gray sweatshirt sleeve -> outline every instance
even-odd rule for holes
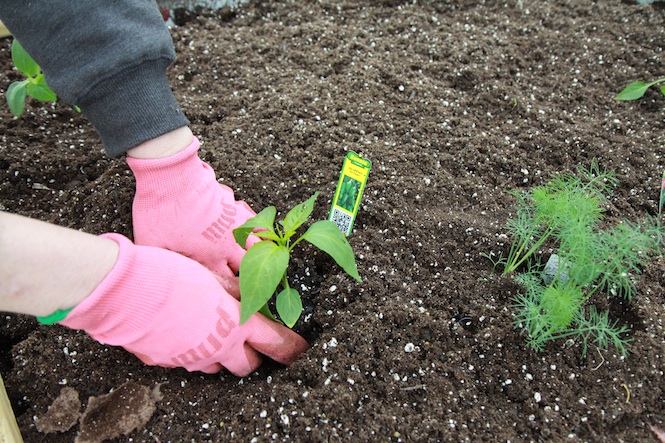
[[[40,0],[0,0],[0,19],[41,67],[44,72],[47,83],[61,99],[78,106],[99,133],[107,154],[113,158],[143,142],[189,124],[170,87],[165,71],[175,58],[172,39],[154,0],[106,0],[102,1]]]

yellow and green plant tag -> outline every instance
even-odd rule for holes
[[[335,224],[340,230],[344,234],[348,236],[352,231],[353,225],[359,209],[362,196],[364,191],[371,167],[371,162],[354,152],[350,151],[345,157],[330,211],[329,220]]]

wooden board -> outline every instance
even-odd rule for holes
[[[0,377],[0,443],[23,443],[23,440],[19,430],[13,410],[5,389],[1,375]]]
[[[4,24],[0,21],[0,38],[2,38],[7,37],[11,35],[11,33]]]

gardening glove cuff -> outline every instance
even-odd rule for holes
[[[111,271],[94,291],[58,323],[71,328],[85,330],[95,339],[106,344],[120,346],[133,353],[147,364],[168,367],[183,367],[190,371],[217,372],[223,367],[239,376],[246,376],[261,364],[260,352],[281,363],[290,364],[309,347],[305,340],[293,331],[259,314],[252,316],[245,324],[239,325],[240,302],[225,290],[222,279],[197,262],[173,252],[153,247],[135,245],[120,234],[105,234],[104,237],[112,239],[120,245],[118,260]]]
[[[128,157],[127,161],[136,178],[136,193],[133,204],[133,217],[134,239],[137,244],[156,246],[175,251],[192,258],[221,275],[232,275],[238,272],[240,261],[246,251],[235,242],[232,231],[255,214],[244,201],[235,201],[233,190],[218,183],[212,168],[198,157],[199,141],[195,137],[191,144],[184,150],[172,156],[159,159],[140,159]],[[252,237],[245,246],[248,247],[259,239]]]

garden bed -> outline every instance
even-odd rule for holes
[[[433,5],[410,2],[255,2],[230,11],[175,14],[180,25],[172,30],[178,58],[169,73],[176,94],[202,143],[201,155],[231,188],[257,211],[273,203],[283,212],[320,190],[314,219],[326,218],[344,155],[350,149],[372,160],[372,170],[354,232],[348,239],[356,252],[362,285],[342,273],[324,253],[303,261],[313,248],[296,254],[292,278],[301,287],[306,314],[295,327],[313,346],[289,368],[269,362],[243,380],[224,372],[212,375],[145,366],[132,355],[60,326],[40,326],[32,317],[2,315],[0,368],[26,442],[73,442],[81,424],[63,433],[44,434],[35,427],[64,387],[74,388],[83,403],[129,383],[161,391],[148,424],[113,442],[294,441],[563,441],[615,442],[656,441],[648,426],[665,426],[665,260],[660,256],[636,279],[637,293],[633,300],[605,303],[611,317],[630,328],[629,356],[591,346],[583,357],[579,340],[552,342],[541,353],[530,350],[513,322],[512,297],[521,289],[482,255],[508,251],[505,222],[513,213],[515,200],[507,191],[529,189],[560,172],[572,172],[596,159],[601,167],[615,171],[621,181],[605,213],[609,222],[657,215],[661,175],[665,167],[665,99],[655,87],[637,102],[618,102],[613,97],[633,80],[649,81],[665,75],[665,9],[615,0],[589,2],[516,0],[440,2]],[[0,208],[95,234],[114,231],[131,237],[131,209],[134,181],[124,159],[106,159],[96,132],[66,103],[43,105],[33,101],[22,118],[15,119],[0,105]],[[0,42],[1,90],[20,77],[11,68],[9,39]],[[100,424],[116,429],[119,423],[102,417]]]

